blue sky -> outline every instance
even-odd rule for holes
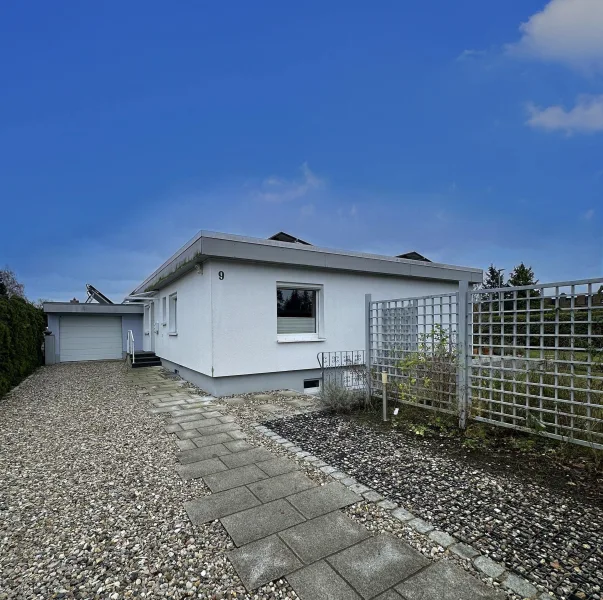
[[[265,237],[281,229],[320,245],[388,254],[416,250],[436,261],[486,267],[492,262],[508,271],[521,260],[532,265],[541,282],[603,275],[603,4],[598,0],[425,0],[421,2],[205,2],[4,3],[0,9],[0,199],[1,206],[0,263],[13,267],[31,299],[84,299],[87,281],[117,301],[200,229]]]

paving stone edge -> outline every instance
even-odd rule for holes
[[[500,583],[502,587],[527,599],[541,600],[550,596],[537,589],[534,585],[527,580],[507,570],[504,564],[493,560],[488,556],[480,553],[472,546],[462,542],[446,532],[435,529],[432,525],[391,501],[385,499],[376,491],[367,486],[361,484],[338,469],[325,463],[316,457],[304,451],[292,442],[284,438],[264,425],[253,423],[251,425],[257,431],[283,447],[299,459],[310,463],[329,477],[345,485],[363,497],[367,502],[371,502],[391,513],[393,517],[411,527],[416,532],[441,546],[463,560],[470,561],[477,570],[484,575]]]

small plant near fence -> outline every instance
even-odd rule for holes
[[[420,334],[418,351],[406,353],[397,365],[397,370],[400,380],[398,384],[397,396],[399,401],[410,404],[417,404],[450,412],[456,410],[457,377],[458,355],[457,346],[449,332],[437,323],[429,333]]]
[[[339,382],[334,380],[332,381],[327,380],[323,384],[318,397],[324,409],[330,412],[339,413],[349,413],[361,408],[365,402],[366,394],[362,391],[347,388]]]
[[[368,393],[369,385],[369,377],[365,361],[364,351],[346,351],[336,352],[319,353],[318,360],[322,370],[322,381],[321,390],[318,397],[324,408],[329,411],[340,413],[348,413],[361,408],[372,409],[372,401]]]

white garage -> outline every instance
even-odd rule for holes
[[[122,320],[120,316],[70,315],[60,317],[60,362],[115,359],[122,359]]]

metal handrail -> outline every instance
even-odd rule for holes
[[[134,335],[132,330],[128,330],[127,337],[127,351],[130,356],[131,356],[131,361],[133,365],[135,361],[135,354]]]

